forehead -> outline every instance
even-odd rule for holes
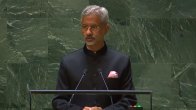
[[[81,20],[81,24],[100,24],[101,22],[101,18],[97,15],[85,15],[87,16],[83,16]]]

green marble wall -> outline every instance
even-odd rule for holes
[[[29,99],[27,89],[55,89],[56,79],[60,58],[64,55],[83,46],[82,36],[80,33],[80,12],[86,5],[93,4],[97,4],[108,8],[111,19],[110,21],[111,29],[106,38],[109,46],[118,50],[131,56],[132,62],[134,80],[136,89],[148,89],[153,90],[153,106],[154,110],[196,110],[196,48],[196,0],[110,0],[0,0],[0,110],[25,110],[29,109],[28,103]],[[52,95],[35,95],[33,98],[33,106],[35,110],[51,110],[51,101]],[[140,103],[148,109],[148,97],[144,96],[138,96]]]

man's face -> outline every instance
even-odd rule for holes
[[[104,36],[107,32],[109,28],[108,24],[101,21],[100,17],[95,15],[86,15],[88,16],[84,16],[81,20],[81,33],[83,34],[85,43],[90,46],[97,46],[101,44],[103,44],[104,40]]]

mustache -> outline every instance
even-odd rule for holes
[[[93,35],[89,35],[85,37],[86,39],[95,38]]]

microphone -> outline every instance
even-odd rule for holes
[[[102,69],[98,69],[98,71],[102,79],[107,90],[109,90],[109,89],[105,80],[103,76],[103,74],[101,70]],[[112,97],[113,96],[109,95],[111,102],[112,106],[114,104],[113,101]]]
[[[77,85],[74,90],[77,90],[83,79],[86,74],[87,70],[88,69],[84,69],[83,73]],[[72,95],[68,103],[70,105],[71,102],[75,94],[72,94]]]

